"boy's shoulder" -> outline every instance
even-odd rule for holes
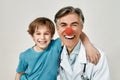
[[[55,48],[59,47],[57,48],[61,47],[61,43],[62,45],[60,38],[56,38],[58,39],[52,39],[50,45],[48,46],[57,47]]]
[[[61,39],[59,38],[55,38],[57,39],[52,39],[51,42],[54,43],[61,43]]]
[[[28,55],[32,52],[32,48],[29,48],[21,52],[21,55]]]

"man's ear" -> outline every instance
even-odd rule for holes
[[[56,29],[58,34],[59,34],[59,29],[57,25]]]

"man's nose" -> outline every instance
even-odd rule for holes
[[[73,29],[71,27],[67,27],[65,30],[65,33],[68,35],[72,35],[73,33]]]

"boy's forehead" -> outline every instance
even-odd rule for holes
[[[45,30],[50,30],[50,27],[47,25],[40,25],[36,26],[36,29],[34,30],[38,30],[41,29],[39,30],[45,29],[43,30],[47,29]]]
[[[45,28],[49,29],[49,26],[48,25],[40,24],[35,27],[37,28]]]

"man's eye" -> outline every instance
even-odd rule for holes
[[[79,26],[77,24],[73,24],[73,26]]]
[[[67,25],[61,25],[61,27],[65,27]]]
[[[61,23],[60,25],[61,27],[65,27],[67,25],[65,23]]]

